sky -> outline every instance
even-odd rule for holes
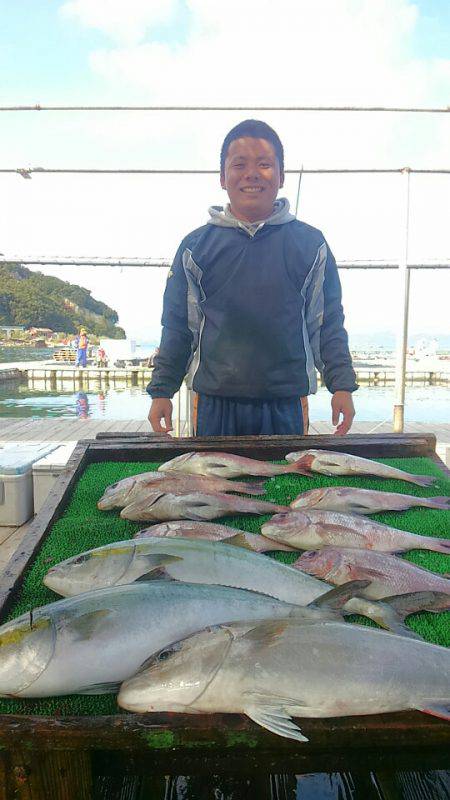
[[[448,55],[450,5],[442,0],[281,0],[228,0],[226,6],[201,0],[0,0],[0,105],[296,105],[365,105],[439,107],[449,106],[450,62]],[[133,112],[0,112],[0,167],[216,169],[222,140],[231,127],[249,115],[264,119],[277,130],[284,144],[287,168],[449,168],[449,114],[282,112]],[[32,180],[0,172],[0,252],[9,255],[172,258],[183,236],[208,220],[208,206],[228,201],[217,176],[107,175],[33,175]],[[323,231],[337,260],[400,259],[405,254],[405,175],[304,175],[302,180],[298,216]],[[119,312],[119,321],[130,337],[158,341],[162,298],[167,273],[165,269],[120,269],[89,267],[40,267],[41,271],[84,286]],[[450,259],[450,175],[410,175],[409,261]],[[340,271],[349,336],[396,331],[401,315],[400,288],[396,272]],[[412,274],[410,336],[448,333],[449,270]],[[295,206],[298,177],[289,175],[281,192]]]

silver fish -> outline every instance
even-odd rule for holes
[[[441,594],[436,608],[428,610],[443,610],[450,607],[450,580],[446,577],[415,565],[401,558],[388,554],[349,548],[341,549],[334,547],[329,547],[316,552],[305,552],[292,566],[338,586],[351,580],[371,580],[370,586],[361,593],[367,598],[379,600],[395,595],[400,595],[412,592],[435,592]]]
[[[450,720],[450,651],[443,647],[337,621],[310,623],[279,620],[275,622],[239,623],[210,627],[179,642],[150,658],[139,673],[122,684],[118,698],[120,707],[136,712],[241,713],[275,734],[300,741],[309,741],[291,717],[322,718],[385,713],[414,709]]]
[[[177,582],[155,581],[102,589],[52,603],[16,618],[0,627],[0,695],[7,697],[39,697],[77,693],[100,694],[118,690],[119,683],[133,675],[150,654],[205,626],[236,619],[243,620],[264,618],[269,619],[312,612],[256,593],[225,587],[182,584]]]
[[[175,492],[164,493],[157,491],[149,493],[144,501],[133,503],[123,509],[120,516],[126,519],[141,521],[154,520],[161,521],[178,519],[209,520],[224,516],[238,514],[264,514],[288,510],[287,506],[280,506],[273,503],[217,493],[193,492],[179,494]]]
[[[165,538],[140,539],[128,540],[107,545],[71,558],[51,568],[44,579],[45,586],[61,594],[68,596],[90,591],[95,588],[134,581],[164,578],[192,583],[225,585],[269,595],[285,602],[306,606],[314,602],[329,591],[329,585],[298,570],[267,557],[238,547],[226,547],[220,542],[202,541],[186,539],[169,539]],[[413,635],[402,623],[397,611],[386,604],[373,603],[361,597],[352,597],[344,606],[344,612],[364,614],[384,627],[401,631],[406,635]],[[408,612],[402,611],[402,617],[423,607],[423,601],[421,597],[418,605],[415,598],[408,607]]]
[[[245,475],[262,476],[266,477],[275,475],[292,473],[305,474],[305,470],[300,464],[284,465],[278,465],[268,461],[262,461],[221,452],[188,452],[160,465],[159,470],[167,472],[172,471],[205,475],[210,475],[228,478],[236,477]]]
[[[450,554],[450,539],[424,536],[394,528],[364,517],[312,508],[274,515],[271,519],[263,524],[261,530],[262,534],[301,550],[318,550],[328,546],[347,547],[391,553],[404,552],[414,549],[421,549]]]
[[[129,583],[144,578],[150,579],[163,577],[186,582],[225,585],[264,593],[286,602],[307,605],[329,589],[327,585],[277,561],[237,547],[226,547],[220,542],[178,538],[153,537],[114,542],[67,559],[49,569],[43,580],[46,586],[64,596],[71,596],[103,587]]]
[[[134,534],[134,539],[152,537],[185,538],[214,541],[221,541],[225,543],[246,548],[258,552],[278,551],[280,550],[293,552],[294,548],[280,542],[272,541],[268,537],[219,524],[182,520],[153,525]]]
[[[298,495],[290,505],[294,510],[309,508],[362,515],[373,514],[385,511],[401,511],[415,507],[422,507],[445,510],[450,510],[450,497],[431,497],[427,498],[397,493],[380,491],[344,486],[329,486],[308,490]]]
[[[287,461],[297,463],[299,471],[316,472],[330,476],[341,475],[373,475],[384,478],[404,480],[422,486],[429,486],[435,481],[436,477],[418,475],[414,475],[393,467],[374,461],[349,454],[323,450],[311,450],[302,451],[289,453],[286,457]]]
[[[145,500],[146,495],[156,490],[182,492],[187,491],[226,492],[237,492],[254,495],[264,494],[265,490],[259,483],[231,482],[225,479],[212,476],[206,476],[183,474],[178,474],[153,471],[129,477],[107,487],[103,495],[97,503],[97,507],[101,510],[108,510],[114,508],[122,508],[134,502]]]

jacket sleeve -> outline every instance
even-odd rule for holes
[[[153,398],[172,398],[180,387],[186,373],[192,347],[192,335],[188,327],[187,302],[187,284],[182,261],[185,244],[184,240],[178,250],[171,268],[169,272],[164,295],[162,321],[163,330],[158,354],[155,359],[152,378],[147,387],[147,392]]]
[[[324,240],[318,249],[316,259],[310,273],[311,278],[306,295],[306,307],[307,326],[315,363],[322,376],[326,386],[331,393],[341,390],[353,392],[358,388],[348,344],[348,337],[344,325],[344,315],[341,300],[341,285],[335,260],[326,242]]]

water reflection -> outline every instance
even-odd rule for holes
[[[76,395],[76,416],[82,419],[87,419],[89,415],[89,403],[87,394],[83,391],[79,391]]]
[[[78,381],[70,382],[57,380],[53,387],[50,381],[36,379],[28,384],[12,383],[0,384],[0,417],[48,417],[73,418],[77,393],[84,392],[89,400],[89,419],[146,419],[148,412],[150,400],[145,390],[145,385],[136,386],[103,384],[93,380],[88,382]],[[450,387],[434,386],[408,388],[407,395],[406,419],[421,422],[432,421],[436,423],[448,422],[448,411],[450,400]],[[393,390],[388,387],[360,387],[355,399],[358,421],[373,421],[390,420],[392,416]],[[310,416],[313,427],[316,420],[328,420],[330,416],[330,394],[322,387],[315,396],[310,397]],[[181,407],[184,414],[185,401],[183,396]]]
[[[302,774],[279,774],[255,776],[233,775],[164,776],[138,777],[128,776],[123,778],[99,776],[95,782],[94,800],[450,800],[450,771],[436,771],[408,772],[380,771],[374,772],[362,771]]]

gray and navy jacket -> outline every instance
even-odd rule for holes
[[[289,201],[281,199],[275,202],[273,215],[262,222],[250,223],[236,219],[228,208],[211,207],[209,222],[188,235],[180,245],[168,278],[164,296],[161,343],[152,378],[147,390],[152,397],[173,397],[188,372],[188,385],[201,394],[233,398],[269,399],[306,396],[317,390],[316,367],[330,392],[341,390],[353,391],[357,388],[344,323],[340,283],[334,258],[321,232],[295,218],[289,211]]]

